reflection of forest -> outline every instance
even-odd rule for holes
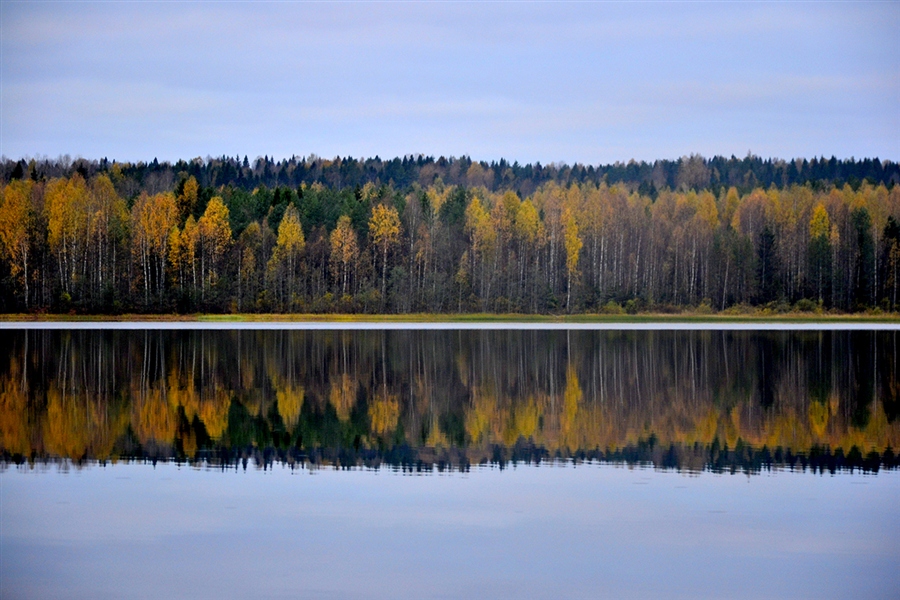
[[[48,457],[103,460],[124,457],[178,458],[232,461],[242,457],[374,464],[435,465],[563,456],[639,461],[687,468],[744,468],[779,463],[876,468],[897,465],[893,452],[900,438],[897,332],[479,331],[7,331],[0,343],[0,448],[6,461]]]

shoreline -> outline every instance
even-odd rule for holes
[[[408,314],[404,315],[312,314],[158,315],[142,314],[107,315],[27,314],[0,314],[0,329],[256,329],[364,330],[369,329],[458,329],[505,330],[526,329],[549,330],[652,330],[656,329],[689,330],[900,330],[900,314],[871,315],[793,313],[768,315],[676,314],[599,315],[595,314],[562,315],[486,314]]]
[[[564,315],[553,315],[510,313],[499,314],[489,313],[446,314],[440,313],[380,314],[313,313],[273,313],[261,314],[251,313],[229,314],[198,313],[192,314],[155,314],[133,313],[120,314],[8,313],[0,314],[0,322],[185,322],[210,323],[223,322],[250,323],[254,322],[269,323],[281,322],[292,323],[335,323],[339,322],[358,323],[557,323],[726,323],[792,323],[837,322],[856,323],[900,323],[900,313],[871,314],[793,312],[772,314],[672,313],[605,314],[587,313]]]

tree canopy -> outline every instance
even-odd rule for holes
[[[255,167],[236,160],[193,161],[174,165],[34,161],[17,170],[7,161],[0,189],[0,308],[5,310],[280,312],[586,312],[632,310],[725,309],[738,305],[850,310],[897,307],[900,284],[900,195],[894,163],[875,161],[795,161],[781,165],[789,171],[846,177],[841,181],[825,179],[758,185],[775,163],[751,158],[734,162],[691,156],[675,163],[670,179],[657,162],[644,181],[640,164],[624,169],[634,177],[614,182],[615,168],[595,168],[474,163],[466,159],[405,158],[392,161],[326,161],[316,158],[282,161],[264,170],[276,178],[271,188],[253,175]],[[739,177],[726,166],[761,170],[753,186],[721,184]],[[366,177],[351,176],[358,165],[369,165]],[[384,179],[382,175],[415,172],[419,175]],[[867,169],[879,175],[849,181]],[[218,170],[229,166],[229,177],[219,182]]]

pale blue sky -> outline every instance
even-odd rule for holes
[[[822,156],[900,158],[900,2],[646,3],[602,2],[271,2],[2,2],[2,124],[0,153],[8,157],[69,155],[124,160],[171,160],[211,155],[327,156],[469,155],[476,159],[591,163],[678,157],[690,153],[791,158]]]

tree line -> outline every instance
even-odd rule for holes
[[[383,184],[404,190],[416,184],[425,188],[439,180],[446,185],[473,187],[481,186],[491,191],[513,190],[521,197],[529,196],[540,186],[552,182],[564,186],[572,184],[624,184],[654,198],[657,191],[683,187],[716,191],[723,187],[736,187],[742,194],[758,187],[808,185],[818,188],[832,186],[840,188],[847,184],[856,189],[862,184],[893,186],[900,182],[900,163],[876,158],[854,159],[820,158],[787,160],[762,158],[748,153],[744,158],[718,156],[708,159],[698,155],[685,156],[676,160],[632,161],[604,165],[519,163],[506,161],[474,161],[469,156],[453,157],[413,155],[390,159],[341,157],[326,159],[313,155],[279,160],[266,156],[253,159],[223,156],[165,162],[120,162],[79,158],[0,160],[0,180],[31,178],[35,180],[70,176],[77,172],[87,179],[116,167],[123,176],[122,194],[130,198],[142,190],[151,194],[169,190],[181,179],[191,175],[204,187],[232,186],[251,191],[261,185],[271,189],[282,186],[295,188],[316,183],[335,189],[352,188],[370,183],[379,186]]]
[[[35,163],[6,168],[9,179],[0,184],[0,309],[99,312],[511,312],[538,313],[699,309],[713,311],[747,304],[782,309],[895,310],[900,289],[900,186],[863,182],[713,187],[709,167],[716,162],[691,156],[680,164],[673,185],[599,181],[544,181],[526,195],[483,174],[492,171],[469,161],[465,183],[446,183],[439,174],[424,185],[418,180],[404,187],[377,180],[351,186],[338,182],[246,187],[232,184],[208,185],[212,162],[194,162],[207,171],[199,178],[187,168],[164,180],[135,176],[137,166],[114,163],[69,164],[66,171],[49,177]],[[483,175],[467,178],[477,166]]]

